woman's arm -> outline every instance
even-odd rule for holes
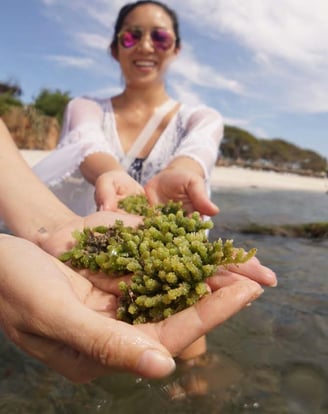
[[[67,249],[68,244],[72,242],[71,233],[75,230],[88,226],[93,227],[103,223],[114,224],[116,219],[122,220],[128,225],[137,225],[140,220],[135,216],[126,214],[122,215],[109,212],[97,213],[84,218],[75,214],[52,193],[33,172],[21,155],[4,122],[0,118],[0,146],[1,150],[0,157],[0,217],[8,228],[16,235],[30,240],[52,254],[56,255]]]
[[[182,202],[184,207],[188,212],[197,211],[204,215],[212,216],[218,213],[218,208],[213,204],[209,198],[207,183],[209,179],[214,165],[217,159],[219,146],[223,135],[223,123],[221,115],[213,109],[206,107],[201,107],[193,112],[190,116],[187,123],[186,133],[168,165],[148,182],[145,187],[145,191],[149,200],[153,204],[164,203],[171,199]]]
[[[91,184],[95,186],[95,199],[98,209],[103,210],[113,210],[117,208],[118,200],[129,195],[144,193],[142,187],[132,178],[128,175],[115,156],[110,145],[105,136],[103,128],[103,119],[104,115],[102,107],[95,101],[83,98],[76,98],[69,103],[66,113],[65,128],[61,145],[70,145],[71,142],[80,142],[82,150],[80,157],[79,169],[83,177]]]
[[[34,174],[21,155],[16,145],[12,139],[4,122],[0,119],[0,189],[0,216],[11,231],[15,234],[30,240],[38,244],[60,223],[68,221],[74,218],[75,214],[59,201],[55,196]]]
[[[166,168],[170,169],[175,168],[187,169],[198,174],[207,181],[217,160],[219,151],[219,147],[223,137],[224,126],[222,116],[215,110],[206,106],[201,106],[193,111],[186,122],[186,130],[180,144]]]
[[[103,110],[100,104],[93,100],[85,98],[74,98],[68,105],[65,114],[65,121],[60,146],[66,146],[73,142],[80,142],[83,148],[82,159],[79,167],[82,174],[89,183],[95,185],[97,178],[104,173],[113,170],[123,171],[123,169],[118,161],[110,150],[110,146],[106,140],[103,129],[103,121],[104,115]]]

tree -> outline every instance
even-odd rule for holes
[[[67,104],[71,98],[68,92],[62,92],[56,88],[55,92],[45,88],[40,91],[39,95],[35,98],[34,103],[34,107],[39,110],[44,114],[49,116],[56,117],[60,124],[62,124],[65,109]]]
[[[22,95],[22,90],[20,86],[16,83],[8,81],[9,82],[0,82],[0,95],[5,95],[3,94],[10,96],[14,98],[18,98],[19,97]]]
[[[11,107],[16,106],[21,106],[23,105],[19,98],[22,94],[22,90],[20,86],[16,83],[11,82],[7,81],[9,82],[0,82],[0,116],[3,115],[10,110]]]
[[[256,160],[259,155],[259,144],[257,139],[252,135],[248,132],[239,128],[231,126],[226,126],[224,130],[224,138],[221,144],[220,149],[222,156],[236,160],[236,159],[251,160]]]

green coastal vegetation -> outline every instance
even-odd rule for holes
[[[68,91],[54,90],[42,88],[30,104],[24,103],[21,98],[23,94],[22,88],[17,82],[9,81],[0,81],[0,116],[7,125],[19,149],[52,149],[57,145],[66,105],[72,97]],[[224,136],[220,148],[217,165],[225,166],[236,165],[246,168],[290,173],[327,179],[327,159],[314,151],[301,148],[281,138],[265,139],[256,137],[246,130],[233,126],[226,125]],[[295,237],[327,238],[327,222],[295,225],[268,226],[252,225],[240,231],[247,232]]]
[[[213,226],[212,220],[204,221],[197,211],[190,216],[182,209],[182,203],[171,202],[150,207],[144,195],[126,197],[119,204],[125,211],[143,216],[143,223],[136,228],[124,226],[122,221],[117,220],[114,226],[110,227],[103,226],[92,229],[88,228],[73,233],[77,243],[71,250],[63,253],[59,258],[64,262],[68,263],[74,268],[101,271],[111,277],[118,277],[132,272],[132,283],[120,282],[119,286],[122,293],[117,313],[117,318],[132,324],[160,321],[194,304],[208,293],[206,279],[214,275],[219,266],[244,263],[256,254],[256,247],[247,252],[242,248],[235,247],[232,240],[223,241],[219,239],[212,242],[208,240],[206,230]]]
[[[301,148],[281,138],[269,139],[265,139],[257,138],[249,132],[234,126],[225,126],[225,135],[220,147],[223,166],[230,164],[254,169],[293,173],[302,175],[324,177],[327,173],[327,160],[322,156],[314,151]]]
[[[71,97],[69,92],[63,92],[58,89],[52,90],[45,88],[41,89],[37,96],[33,100],[30,104],[27,105],[22,102],[21,97],[23,93],[22,89],[17,83],[5,82],[0,82],[0,116],[2,116],[9,112],[15,107],[25,108],[28,107],[35,109],[40,115],[44,115],[56,118],[61,126],[65,109],[65,108]]]
[[[256,137],[246,130],[233,126],[226,125],[225,128],[224,138],[221,144],[218,159],[217,161],[218,165],[237,165],[248,168],[266,170],[274,170],[280,172],[289,172],[297,174],[322,177],[326,176],[327,172],[327,162],[326,158],[311,150],[301,148],[281,138],[265,139]],[[14,110],[18,108],[28,116],[34,116],[33,123],[38,123],[37,118],[48,117],[54,118],[58,122],[59,130],[62,123],[65,108],[68,102],[72,97],[68,91],[52,90],[46,88],[42,88],[30,104],[24,104],[21,99],[23,91],[17,82],[0,82],[0,115],[5,121],[10,118],[10,113]],[[8,125],[9,129],[15,129],[12,125]]]

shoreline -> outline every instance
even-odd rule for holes
[[[288,173],[280,173],[273,171],[262,171],[234,166],[228,167],[223,167],[215,167],[211,176],[211,187],[216,190],[231,188],[237,189],[244,188],[255,188],[267,190],[279,190],[302,191],[325,193],[328,193],[328,178],[323,178],[309,177]]]
[[[236,189],[255,188],[267,190],[277,190],[304,191],[324,193],[328,193],[328,178],[305,177],[296,174],[284,173],[279,173],[272,171],[261,171],[248,169],[235,166],[228,167],[216,166],[213,170],[211,177],[211,186],[213,190],[228,189]],[[39,161],[49,154],[52,151],[36,150],[20,150],[21,154],[31,168]]]

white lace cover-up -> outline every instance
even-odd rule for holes
[[[86,181],[80,171],[79,166],[88,155],[101,152],[110,154],[122,164],[125,156],[118,134],[111,99],[101,100],[97,99],[75,98],[68,104],[61,136],[57,148],[53,151],[33,168],[37,176],[71,209],[77,213],[84,216],[96,211],[96,207],[94,199],[94,186]],[[219,146],[223,136],[223,122],[222,117],[217,111],[204,105],[193,106],[182,104],[158,139],[146,159],[135,158],[127,172],[143,186],[155,175],[169,164],[175,158],[181,156],[189,156],[202,166],[208,191],[210,195],[209,177],[217,159]],[[73,119],[72,117],[72,105],[75,105]]]

